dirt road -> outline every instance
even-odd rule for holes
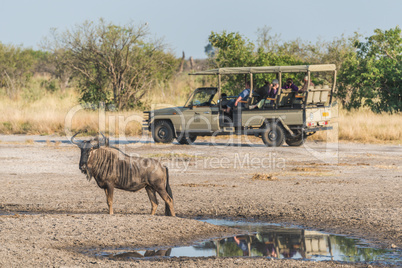
[[[135,193],[115,191],[114,215],[109,217],[104,193],[93,180],[88,182],[78,168],[80,150],[62,138],[33,136],[0,136],[0,266],[83,266],[96,265],[116,266],[116,261],[105,258],[95,258],[84,253],[89,249],[120,247],[149,247],[173,245],[186,245],[196,240],[233,234],[238,231],[229,228],[216,226],[193,220],[197,217],[210,218],[221,218],[226,217],[286,224],[294,224],[328,232],[350,235],[365,239],[369,242],[385,248],[393,246],[402,247],[402,197],[401,193],[402,169],[402,146],[355,144],[331,144],[308,142],[305,147],[294,148],[285,146],[278,148],[265,148],[259,139],[248,142],[223,139],[213,141],[206,139],[198,139],[195,146],[176,145],[158,145],[145,140],[139,143],[133,143],[137,138],[130,139],[128,144],[120,144],[121,149],[130,154],[159,158],[169,167],[171,185],[175,200],[176,218],[163,217],[164,205],[161,199],[157,212],[158,216],[148,216],[151,207],[145,190]],[[222,259],[214,258],[174,258],[155,261],[144,260],[128,261],[118,261],[119,266],[184,266],[188,267],[211,266],[286,266],[331,267],[334,263],[320,263],[304,261],[237,258]]]

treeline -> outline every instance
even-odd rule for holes
[[[210,59],[211,66],[220,67],[257,66],[269,66],[311,64],[336,64],[338,70],[337,81],[338,88],[336,96],[346,109],[365,107],[369,107],[373,112],[400,112],[402,108],[402,35],[399,27],[384,31],[379,29],[375,30],[374,35],[364,38],[358,34],[347,38],[342,36],[331,41],[324,41],[320,40],[315,43],[307,42],[300,39],[284,42],[280,40],[280,36],[270,34],[271,28],[265,27],[258,30],[258,39],[256,44],[250,41],[239,33],[227,32],[218,33],[212,32],[209,38],[209,44],[204,48]],[[228,89],[232,89],[241,84],[241,77],[229,77],[226,84]],[[266,77],[256,75],[256,85],[262,85]],[[314,77],[314,83],[325,83],[326,77]],[[301,80],[301,76],[296,78]]]
[[[158,82],[168,80],[174,75],[178,68],[179,60],[166,50],[165,45],[159,40],[152,40],[147,26],[143,25],[137,26],[130,24],[123,26],[118,26],[100,19],[98,23],[86,22],[62,33],[55,30],[42,42],[42,51],[37,52],[10,45],[1,45],[0,68],[6,70],[1,73],[1,86],[6,87],[10,97],[16,94],[29,80],[34,72],[44,72],[50,74],[52,78],[46,88],[52,90],[58,87],[63,91],[72,81],[80,91],[80,101],[86,103],[94,103],[103,102],[109,107],[120,110],[133,108],[139,105],[147,90]]]
[[[119,26],[101,19],[97,22],[86,22],[62,33],[54,29],[42,43],[41,50],[37,51],[20,46],[0,44],[0,87],[11,98],[16,98],[22,89],[28,87],[35,73],[45,73],[50,75],[50,79],[44,80],[40,86],[49,91],[63,91],[73,84],[80,92],[80,102],[85,103],[97,103],[101,101],[110,107],[121,110],[141,107],[143,99],[147,92],[156,85],[171,81],[183,68],[183,59],[176,58],[161,40],[153,39],[147,26],[130,24]],[[254,43],[239,33],[212,32],[205,50],[208,57],[207,64],[202,63],[205,68],[251,66],[265,66],[334,63],[338,69],[337,85],[338,84],[337,98],[347,109],[367,107],[376,112],[400,112],[402,108],[402,40],[401,29],[397,27],[385,31],[377,29],[372,36],[364,38],[357,33],[350,37],[342,36],[331,41],[319,40],[313,43],[298,39],[284,42],[279,35],[272,34],[269,27],[258,29],[258,40]],[[225,82],[228,88],[234,89],[236,85],[242,85],[241,78],[230,78]],[[265,77],[256,75],[256,84],[262,84]],[[316,83],[323,83],[326,77],[314,77]]]

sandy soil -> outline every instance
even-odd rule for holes
[[[128,261],[97,258],[87,253],[93,250],[107,248],[132,248],[187,245],[194,241],[234,234],[239,230],[216,226],[194,220],[194,218],[238,218],[250,220],[300,225],[317,230],[363,238],[369,242],[385,248],[393,246],[402,247],[402,198],[401,194],[402,168],[402,146],[395,146],[359,144],[332,144],[309,142],[303,147],[265,148],[259,140],[251,140],[252,145],[234,140],[233,146],[224,146],[229,140],[221,139],[212,144],[210,139],[198,139],[195,146],[176,145],[158,145],[147,141],[120,145],[121,149],[130,154],[159,158],[169,167],[171,184],[178,218],[164,217],[164,205],[162,200],[155,216],[149,216],[150,204],[145,190],[135,193],[116,190],[115,195],[114,216],[106,215],[107,207],[104,192],[92,181],[88,182],[78,168],[80,150],[62,138],[33,136],[0,136],[0,267],[45,266],[140,266],[209,267],[214,266],[327,267],[348,265],[335,263],[287,260],[272,260],[261,258],[178,258]]]

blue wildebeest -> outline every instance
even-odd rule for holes
[[[139,190],[145,188],[151,203],[151,215],[155,214],[158,204],[156,193],[157,192],[165,202],[165,215],[170,216],[175,216],[173,205],[173,197],[169,183],[168,168],[164,166],[156,159],[130,156],[124,153],[117,148],[109,146],[109,140],[101,133],[103,138],[96,137],[90,140],[80,141],[76,141],[74,137],[81,132],[77,132],[71,139],[71,142],[76,145],[81,149],[81,154],[79,168],[86,176],[89,181],[93,177],[100,188],[104,189],[106,196],[109,209],[109,214],[113,214],[113,193],[115,188],[134,192]]]

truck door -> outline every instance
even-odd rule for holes
[[[194,94],[192,99],[187,105],[187,109],[183,111],[183,115],[185,120],[185,130],[190,132],[203,133],[210,133],[217,130],[218,126],[218,108],[216,104],[214,104],[212,100],[217,91],[217,88],[201,88],[196,90]]]

